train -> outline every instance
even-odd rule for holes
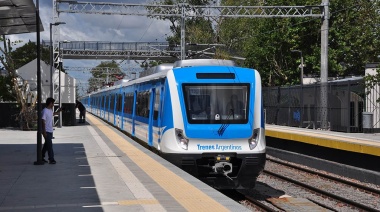
[[[238,67],[233,61],[217,59],[191,59],[180,60],[170,64],[162,64],[151,68],[136,79],[122,82],[114,86],[96,91],[81,97],[80,100],[92,114],[108,122],[156,152],[165,159],[216,189],[249,189],[254,187],[258,177],[264,169],[266,158],[265,125],[262,95],[261,77],[257,70],[248,68]]]

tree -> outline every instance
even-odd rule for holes
[[[29,130],[32,123],[37,120],[37,116],[35,108],[36,102],[27,103],[28,97],[32,94],[27,91],[28,84],[25,80],[18,76],[16,70],[27,63],[35,59],[36,55],[36,45],[29,41],[27,44],[13,51],[12,46],[22,41],[15,41],[11,42],[9,39],[5,39],[5,35],[0,39],[4,44],[4,48],[0,47],[0,50],[2,54],[0,57],[1,64],[8,74],[2,82],[1,87],[6,87],[5,91],[9,93],[3,95],[3,96],[12,95],[17,102],[20,106],[20,112],[16,118],[20,123],[20,128]],[[10,92],[10,86],[13,89]],[[32,97],[31,99],[36,99]]]
[[[18,48],[11,52],[10,51],[10,56],[13,58],[15,69],[17,69],[37,58],[37,51],[36,53],[37,46],[35,42],[28,41],[26,44]],[[48,64],[50,64],[50,53],[48,48],[41,48],[41,60]]]
[[[220,25],[220,40],[232,50],[239,52],[247,58],[245,65],[257,69],[261,73],[264,85],[269,86],[291,84],[299,84],[300,74],[297,68],[300,63],[299,55],[291,53],[290,49],[297,49],[303,52],[305,67],[305,74],[320,76],[320,33],[321,24],[320,19],[312,18],[278,18],[246,19],[240,18],[238,19],[223,19]],[[374,1],[337,0],[330,1],[329,52],[329,77],[353,75],[364,75],[364,65],[369,62],[373,62],[379,54],[380,30],[380,16],[375,12],[380,9],[379,4]],[[277,5],[281,6],[310,5],[319,5],[321,1],[309,0],[305,1],[295,0],[287,0],[247,1],[236,1],[228,0],[223,1],[224,5],[251,5],[272,6]]]
[[[374,75],[366,75],[364,78],[366,82],[367,94],[370,94],[373,88],[374,90],[374,87],[376,91],[376,89],[375,87],[380,85],[380,67],[377,67],[376,71],[378,72]],[[375,101],[380,102],[380,97]]]
[[[113,84],[116,81],[123,78],[126,75],[120,70],[119,65],[116,61],[105,61],[100,64],[91,70],[92,76],[88,81],[89,83],[88,93],[89,92],[95,91],[107,85],[109,86]]]
[[[185,23],[185,37],[186,43],[193,44],[210,44],[216,42],[216,38],[212,24],[211,20],[199,17],[195,17],[191,18],[186,18]],[[170,31],[172,32],[172,36],[168,36],[166,39],[169,43],[170,46],[176,46],[180,45],[181,41],[181,27],[180,25],[181,21],[181,17],[161,17],[158,19],[167,20],[171,22]],[[185,1],[181,0],[166,0],[159,3],[165,5],[174,5],[179,4],[184,2],[191,5],[205,5],[209,4],[209,0],[189,0]],[[165,13],[174,13],[174,11],[169,11]],[[194,50],[198,47],[194,45]]]
[[[13,90],[12,87],[12,78],[9,76],[0,76],[0,101],[16,101],[15,95]]]

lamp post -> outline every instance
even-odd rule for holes
[[[291,50],[291,52],[301,53],[300,54],[301,60],[300,71],[301,69],[300,84],[303,85],[303,69],[304,65],[303,62],[303,58],[302,51],[300,50]]]
[[[62,24],[67,24],[64,22],[56,22],[54,23],[50,23],[50,82],[50,97],[54,98],[52,97],[54,96],[53,91],[53,67],[54,63],[53,54],[53,50],[52,33],[52,28],[53,24],[55,26]]]
[[[64,41],[57,43],[59,44],[58,46],[58,50],[59,54],[58,52],[59,57],[58,55],[59,61],[59,94],[58,92],[59,96],[58,98],[59,102],[59,108],[63,107],[62,106],[61,101],[61,80],[62,64],[62,60],[63,56],[61,54],[61,46],[60,48],[61,43],[68,43],[71,41],[64,40]],[[58,127],[61,128],[62,126],[62,113],[59,113],[59,122]]]

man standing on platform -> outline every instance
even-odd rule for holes
[[[48,159],[50,164],[56,164],[56,162],[54,158],[54,154],[52,141],[53,135],[53,116],[58,114],[62,111],[61,107],[57,112],[53,112],[54,104],[55,100],[53,98],[49,97],[46,101],[46,107],[43,109],[42,114],[42,134],[45,140],[42,151],[42,159],[44,162],[48,162],[44,159],[46,151],[48,152]]]
[[[79,119],[79,123],[85,123],[85,119],[86,109],[82,103],[80,101],[76,100],[76,108],[78,108],[80,112]]]

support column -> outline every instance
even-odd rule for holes
[[[326,130],[328,129],[328,89],[327,85],[328,75],[328,41],[329,19],[329,0],[323,0],[322,4],[323,6],[323,22],[321,28],[321,98],[320,112],[321,118],[321,129]]]

